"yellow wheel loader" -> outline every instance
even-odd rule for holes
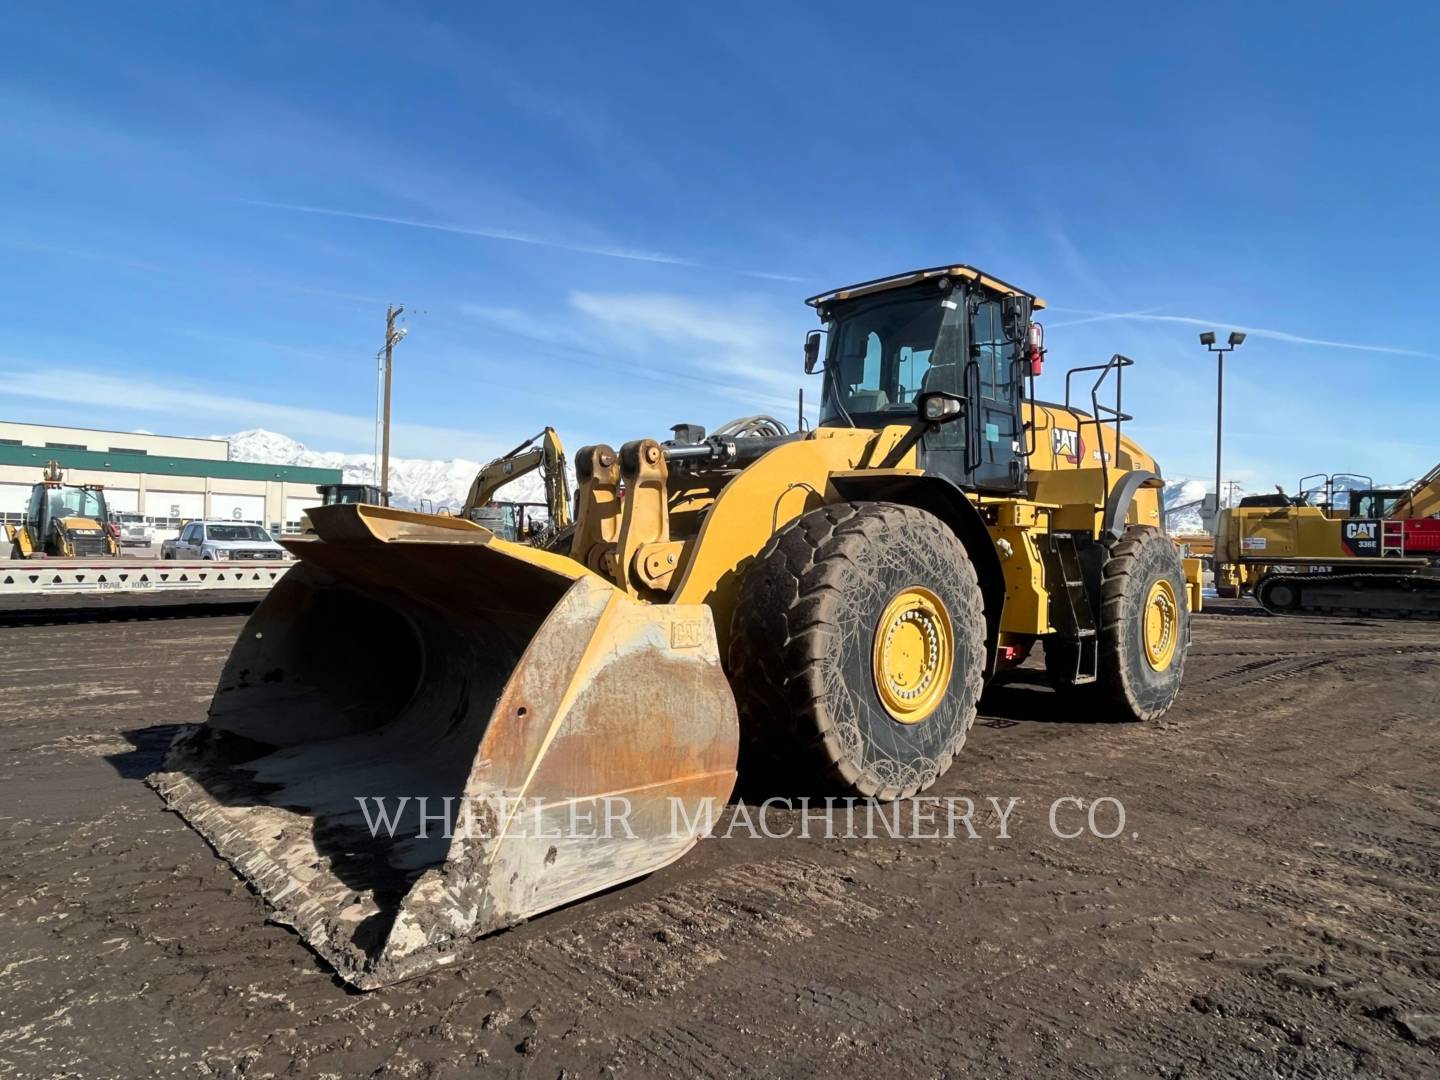
[[[1033,295],[967,266],[952,264],[869,282],[810,298],[824,328],[806,339],[806,370],[823,374],[819,427],[792,433],[773,427],[676,425],[673,438],[584,447],[577,456],[577,519],[567,552],[508,543],[474,522],[368,506],[325,506],[312,511],[316,537],[285,539],[298,560],[241,631],[204,725],[178,737],[153,785],[350,984],[372,988],[455,961],[469,940],[663,867],[689,850],[733,792],[743,743],[745,765],[841,795],[895,800],[931,788],[963,749],[985,681],[1042,643],[1059,710],[1100,720],[1150,720],[1168,710],[1181,684],[1197,587],[1161,528],[1159,469],[1121,430],[1124,357],[1070,373],[1064,405],[1026,400],[1045,353]],[[1071,377],[1093,377],[1088,411],[1069,405]]]
[[[55,558],[118,557],[121,553],[118,539],[109,529],[109,510],[102,485],[66,484],[58,461],[47,462],[42,480],[33,486],[22,524],[5,526],[14,558],[50,557]]]

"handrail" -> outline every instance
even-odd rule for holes
[[[1077,433],[1087,422],[1095,425],[1102,476],[1103,492],[1107,497],[1110,490],[1108,471],[1108,456],[1103,444],[1103,425],[1113,421],[1115,430],[1117,460],[1120,448],[1123,421],[1134,420],[1132,415],[1123,412],[1123,369],[1134,364],[1132,359],[1116,352],[1106,364],[1082,366],[1070,369],[1066,375],[1065,409],[1077,419]],[[1081,372],[1100,372],[1090,389],[1092,412],[1088,419],[1071,405],[1071,378]],[[1099,389],[1113,370],[1116,374],[1114,405],[1103,405],[1099,400]],[[1077,468],[1083,467],[1081,455],[1077,453],[1076,460]]]

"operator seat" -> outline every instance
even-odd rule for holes
[[[857,385],[863,383],[867,354],[863,352],[841,356],[840,367],[845,393],[845,406],[847,411],[864,413],[882,411],[890,405],[889,395],[882,389],[854,389]]]

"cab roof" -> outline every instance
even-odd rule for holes
[[[1029,296],[1036,310],[1046,307],[1042,299],[1019,288],[970,266],[962,264],[950,264],[944,266],[915,270],[839,288],[808,298],[806,304],[817,308],[824,304],[899,288],[944,276],[967,279],[1000,293]]]

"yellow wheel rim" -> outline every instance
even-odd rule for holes
[[[942,701],[948,688],[953,668],[954,638],[951,620],[943,603],[932,591],[913,585],[901,591],[887,605],[878,622],[874,642],[873,667],[875,684],[880,701],[892,718],[904,724],[915,724],[925,719]]]
[[[1164,671],[1171,665],[1177,650],[1179,627],[1178,607],[1175,590],[1169,581],[1162,578],[1151,584],[1143,609],[1143,627],[1145,655],[1150,666],[1157,671]]]

